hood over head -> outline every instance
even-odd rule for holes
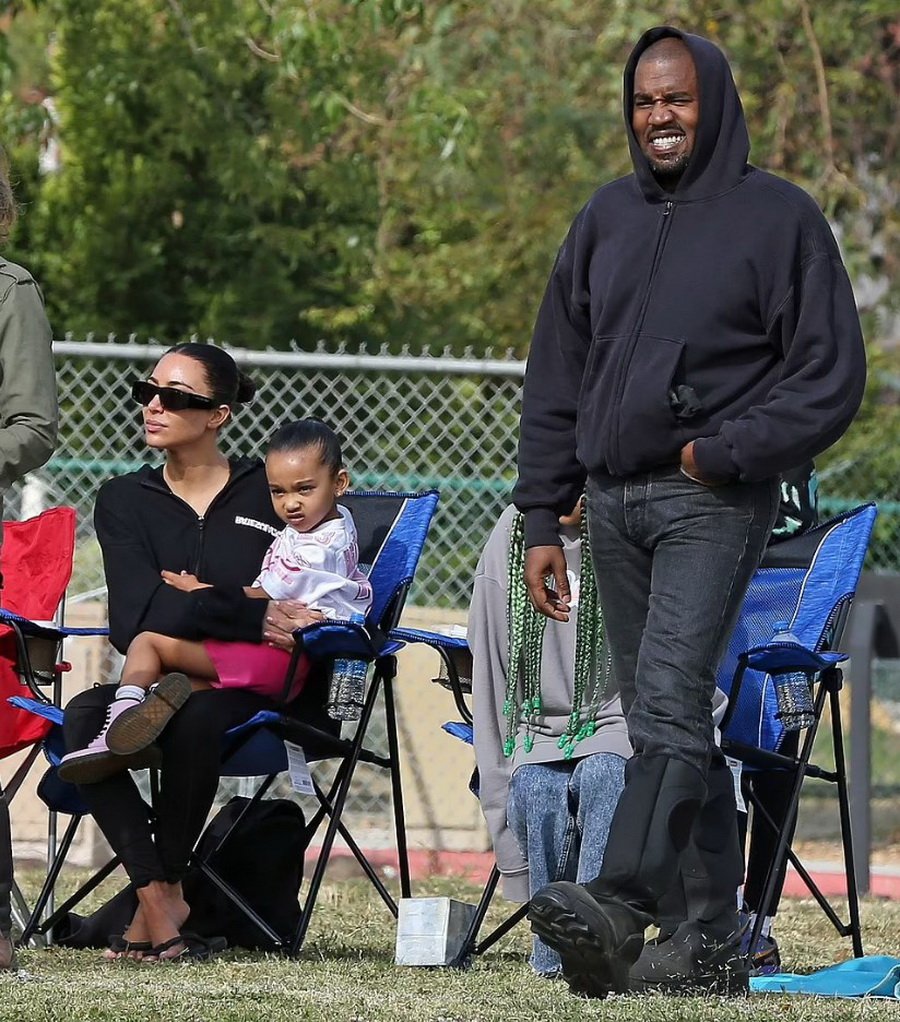
[[[624,112],[632,160],[641,190],[647,198],[658,200],[673,198],[681,200],[701,199],[730,190],[747,174],[750,143],[741,102],[727,59],[720,49],[707,39],[666,26],[651,28],[641,36],[628,59],[624,74]],[[681,39],[688,47],[695,64],[699,86],[699,119],[693,151],[673,193],[666,192],[656,179],[632,129],[632,117],[635,70],[640,56],[653,44],[666,37]]]

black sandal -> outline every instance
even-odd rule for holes
[[[149,940],[141,941],[131,941],[124,937],[124,934],[115,934],[108,937],[108,950],[114,954],[126,957],[132,952],[136,952],[142,954],[147,954],[153,952],[153,945]],[[119,959],[109,959],[114,961]]]
[[[185,932],[151,948],[149,953],[150,957],[142,959],[150,964],[186,962],[201,962],[208,961],[228,947],[227,940],[223,937],[204,938],[192,932]],[[179,945],[183,945],[182,950],[175,955],[163,957],[163,953]]]

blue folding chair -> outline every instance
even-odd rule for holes
[[[774,770],[782,772],[791,789],[784,818],[774,821],[751,791],[750,802],[778,837],[768,873],[749,946],[756,946],[787,858],[841,936],[851,936],[855,957],[863,955],[839,694],[843,675],[838,665],[847,658],[837,649],[857,587],[877,512],[871,503],[841,515],[801,535],[770,547],[751,583],[719,674],[719,684],[729,696],[729,706],[722,724],[722,751],[742,762],[748,770]],[[808,776],[836,784],[847,889],[849,921],[843,922],[791,847],[803,783]],[[814,718],[796,755],[786,754],[784,747],[787,733],[778,713],[773,675],[793,671],[805,673],[814,689]],[[834,760],[833,770],[811,762],[813,747],[826,702],[830,710]],[[787,620],[798,644],[768,644],[776,622]]]
[[[207,876],[272,938],[297,955],[304,942],[335,839],[339,833],[393,916],[398,916],[397,903],[341,819],[358,762],[370,763],[390,772],[400,896],[410,897],[411,886],[399,761],[398,735],[393,686],[397,668],[396,655],[406,644],[390,635],[398,623],[440,495],[434,490],[422,494],[365,492],[346,494],[341,500],[352,512],[359,536],[360,564],[373,586],[374,602],[363,626],[347,622],[321,622],[296,631],[294,655],[286,675],[286,692],[299,656],[304,652],[315,662],[329,665],[338,657],[363,659],[375,666],[352,738],[341,738],[321,711],[323,693],[314,686],[303,693],[290,714],[264,711],[228,733],[229,746],[224,758],[223,776],[268,776],[245,809],[262,796],[276,774],[287,769],[286,741],[303,747],[308,761],[337,758],[341,763],[327,793],[313,780],[319,807],[306,829],[310,841],[326,818],[328,822],[303,902],[298,928],[289,938],[275,934],[206,862],[196,862]],[[383,694],[387,744],[386,757],[366,748],[364,743],[378,696]]]
[[[202,858],[195,854],[191,862],[263,931],[274,945],[296,955],[303,945],[335,839],[340,834],[393,915],[397,915],[397,903],[341,819],[358,762],[366,762],[386,769],[390,775],[401,897],[409,897],[411,887],[399,762],[398,735],[393,687],[396,674],[396,655],[405,643],[387,637],[399,620],[440,495],[435,490],[422,493],[358,492],[344,494],[341,502],[351,510],[359,537],[360,565],[372,584],[374,601],[364,625],[329,620],[295,631],[295,651],[285,676],[284,697],[289,691],[297,662],[305,651],[315,668],[300,697],[282,710],[264,710],[225,734],[221,775],[265,778],[221,842]],[[327,792],[314,780],[319,807],[306,829],[309,842],[327,817],[328,823],[303,902],[298,926],[292,934],[279,933],[248,904],[215,870],[210,862],[238,830],[250,807],[263,797],[278,774],[288,769],[287,741],[301,747],[308,762],[331,758],[340,762],[334,779]],[[351,737],[341,738],[339,723],[328,718],[323,707],[329,667],[336,657],[358,658],[374,665],[361,712]],[[364,746],[375,705],[383,693],[388,754],[381,755]],[[61,710],[21,699],[17,704],[61,724]],[[37,929],[43,933],[77,904],[74,895]],[[118,863],[115,859],[101,871],[104,877]],[[90,880],[91,887],[78,892],[80,898],[100,880]],[[61,788],[75,788],[55,780]]]
[[[717,685],[729,694],[729,707],[721,727],[723,751],[752,769],[781,770],[792,787],[790,807],[785,820],[767,820],[778,836],[777,850],[769,871],[750,946],[757,942],[778,882],[780,867],[788,857],[841,936],[851,936],[856,957],[862,952],[839,697],[843,677],[837,664],[847,658],[835,650],[851,607],[877,512],[869,503],[795,537],[770,547],[746,594],[739,619],[717,677]],[[850,918],[844,924],[790,847],[803,780],[809,776],[837,784]],[[780,751],[787,732],[777,715],[778,709],[771,673],[789,670],[804,671],[815,688],[815,718],[796,757]],[[391,634],[406,642],[421,642],[433,647],[442,660],[444,678],[463,720],[456,728],[470,727],[472,718],[465,701],[470,693],[460,675],[460,657],[469,652],[465,639],[426,631],[399,628]],[[526,915],[528,905],[521,906],[483,940],[476,940],[501,875],[494,865],[456,964],[461,965],[471,956],[483,953]],[[833,771],[810,762],[813,744],[826,701],[831,711],[835,764]],[[775,622],[789,620],[799,646],[767,646]],[[766,816],[765,809],[751,798],[755,810]]]

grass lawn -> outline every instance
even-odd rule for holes
[[[102,962],[97,951],[37,950],[20,952],[20,976],[0,976],[0,1020],[147,1022],[189,1022],[310,1020],[316,1022],[411,1020],[418,1022],[518,1022],[531,1019],[547,1022],[587,1019],[674,1022],[682,1019],[725,1020],[900,1019],[897,1002],[836,1000],[787,996],[755,996],[739,1000],[648,997],[622,997],[590,1002],[570,996],[564,983],[534,978],[526,963],[530,935],[523,924],[466,972],[443,969],[398,968],[393,965],[394,921],[364,882],[341,880],[324,889],[307,944],[299,960],[232,951],[206,964],[164,966]],[[779,917],[777,932],[786,969],[807,972],[850,956],[848,941],[838,937],[814,902],[789,900]],[[863,906],[864,940],[868,954],[900,954],[900,903],[869,900]],[[477,890],[444,878],[418,887],[416,894],[448,894],[475,901]],[[493,917],[502,918],[503,904]]]

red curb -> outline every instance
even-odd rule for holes
[[[411,849],[409,853],[411,875],[414,881],[437,876],[457,876],[478,885],[484,885],[494,863],[492,853],[419,849]],[[810,871],[813,879],[826,897],[846,896],[846,882],[840,865],[836,863],[833,869],[818,869]],[[874,866],[870,878],[869,896],[900,900],[900,874],[878,872]],[[345,876],[355,875],[358,869],[352,854],[343,849],[335,849],[328,869]],[[397,856],[393,849],[365,851],[375,869],[393,872],[397,870]],[[789,867],[783,894],[788,897],[810,897],[809,892],[801,878],[793,869]],[[310,868],[318,852],[317,847],[307,851],[307,864]]]
[[[873,869],[870,873],[869,896],[900,900],[900,875],[877,872]],[[825,896],[846,896],[846,881],[840,865],[836,865],[833,872],[824,870],[810,871],[811,876]],[[789,868],[785,882],[784,895],[788,897],[807,897],[811,896],[803,880],[793,869]]]

